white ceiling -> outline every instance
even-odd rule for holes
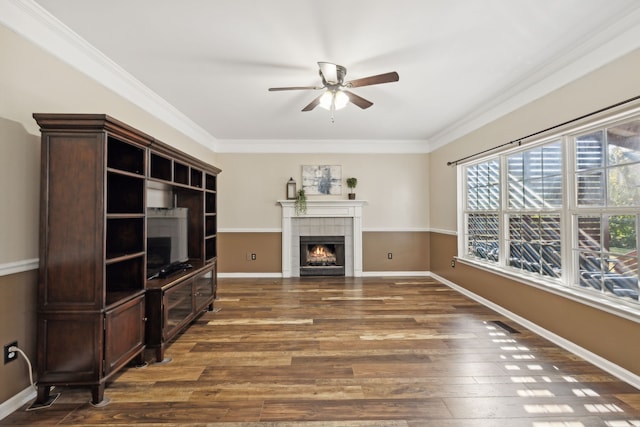
[[[305,151],[321,139],[344,145],[345,150],[368,151],[419,151],[427,152],[640,46],[640,0],[354,0],[17,0],[46,15],[38,5],[63,23],[53,22],[62,32],[70,29],[107,57],[135,79],[173,106],[208,135],[218,151]],[[333,124],[328,111],[318,108],[308,113],[300,110],[319,94],[313,91],[267,92],[268,87],[320,85],[317,61],[333,62],[347,67],[347,80],[393,71],[399,72],[400,82],[357,88],[353,92],[375,103],[364,111],[352,104],[337,112]]]

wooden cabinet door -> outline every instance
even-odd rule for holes
[[[165,342],[170,340],[182,327],[192,320],[194,312],[193,281],[190,279],[176,285],[167,290],[164,294],[163,300],[164,308],[164,320],[163,337]]]
[[[144,349],[145,317],[145,302],[144,295],[142,292],[140,295],[110,310],[105,313],[105,376],[127,363]]]
[[[88,383],[97,382],[102,375],[103,345],[103,326],[102,317],[97,313],[41,313],[38,317],[38,351],[37,358],[38,384],[75,383]]]
[[[212,303],[215,296],[215,284],[214,269],[209,270],[204,272],[197,276],[194,280],[195,307],[197,312],[204,310],[206,306]]]

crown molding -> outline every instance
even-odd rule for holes
[[[426,153],[430,151],[428,140],[322,140],[316,139],[294,140],[264,140],[254,139],[252,140],[218,140],[219,144],[217,152],[222,153],[318,153],[319,149],[323,153],[361,154],[365,153],[374,154],[378,153],[391,154],[413,154]]]
[[[569,83],[582,77],[640,47],[640,8],[634,3],[625,14],[602,28],[600,32],[576,46],[572,46],[553,58],[545,65],[540,67],[515,83],[507,90],[503,91],[492,103],[482,108],[478,108],[468,114],[465,119],[451,124],[430,138],[429,152],[441,147],[475,130],[552,92]]]
[[[217,140],[210,134],[106,56],[32,0],[6,0],[0,2],[0,22],[4,25],[69,65],[165,123],[209,149],[216,151],[218,145]]]

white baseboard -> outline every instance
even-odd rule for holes
[[[430,272],[426,271],[373,271],[371,272],[363,272],[361,277],[405,277],[418,276],[425,277],[430,275]],[[217,278],[283,278],[282,273],[267,273],[234,272],[230,273],[217,273]]]
[[[29,386],[21,392],[4,402],[0,406],[0,421],[23,406],[23,405],[36,398],[37,394],[33,387]]]
[[[235,273],[217,273],[217,278],[282,278],[282,273],[260,273],[240,272]]]
[[[640,376],[637,375],[614,363],[534,323],[460,286],[436,274],[430,275],[444,284],[485,306],[508,318],[568,351],[580,357],[612,375],[636,388],[640,389]]]
[[[367,271],[362,273],[362,277],[407,277],[416,276],[425,277],[430,275],[430,272],[426,271]]]

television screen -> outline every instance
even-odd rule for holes
[[[151,277],[158,273],[162,268],[173,263],[188,261],[188,208],[148,208],[147,213],[147,277]]]
[[[155,276],[162,268],[171,263],[171,237],[149,237],[147,240],[147,277]]]

